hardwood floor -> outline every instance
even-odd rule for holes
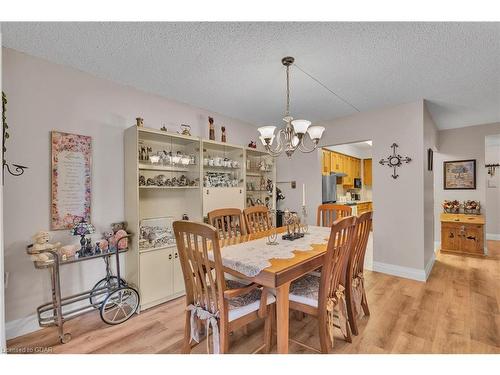
[[[488,241],[491,257],[481,258],[442,254],[438,254],[432,273],[426,284],[379,273],[366,271],[366,283],[371,316],[362,319],[359,326],[360,336],[353,336],[353,343],[349,344],[339,339],[335,341],[334,353],[500,353],[500,241]],[[72,333],[73,339],[65,345],[59,344],[54,328],[47,328],[34,333],[10,340],[8,344],[9,350],[28,347],[50,347],[53,353],[180,353],[184,324],[184,302],[182,298],[143,312],[122,325],[109,326],[101,321],[97,312],[89,314],[68,322],[65,327],[67,331]],[[263,338],[263,324],[257,323],[250,326],[246,335],[239,331],[231,337],[231,353],[249,353],[261,345]],[[294,319],[292,314],[290,325],[290,337],[319,349],[316,320],[306,317],[301,320]],[[290,353],[313,353],[313,352],[290,342]],[[192,352],[204,353],[207,345],[203,341]]]

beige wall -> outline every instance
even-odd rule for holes
[[[424,149],[424,101],[416,102],[345,117],[324,124],[327,128],[320,145],[334,145],[369,140],[373,140],[373,187],[372,191],[374,206],[374,269],[384,272],[421,280],[425,279],[424,247],[429,245],[424,243],[424,184],[422,176],[425,164]],[[315,222],[316,209],[321,201],[321,169],[319,152],[304,154],[298,152],[290,158],[280,157],[278,164],[278,181],[296,180],[298,189],[292,190],[289,184],[281,184],[287,199],[283,205],[292,209],[299,209],[301,202],[301,185],[305,182],[308,199],[309,223]],[[391,169],[378,163],[379,159],[386,158],[391,152],[390,146],[394,142],[399,144],[399,153],[404,156],[408,155],[413,159],[411,163],[403,165],[399,170],[400,177],[395,180],[391,177]]]
[[[488,212],[486,226],[486,232],[489,238],[493,239],[500,240],[500,169],[497,168],[493,176],[486,174],[486,181],[485,192],[486,196],[485,201]],[[496,164],[500,163],[500,134],[493,136],[486,136],[487,140],[485,154],[485,164]]]
[[[10,274],[9,286],[5,293],[7,329],[9,337],[38,328],[33,319],[33,315],[37,306],[50,300],[48,272],[35,270],[25,251],[25,247],[30,241],[30,237],[38,230],[46,230],[50,225],[50,151],[49,133],[53,129],[92,136],[93,148],[92,183],[92,220],[97,230],[97,236],[108,227],[111,222],[122,220],[124,216],[123,153],[123,130],[135,123],[135,117],[140,116],[145,119],[145,125],[159,129],[165,122],[170,129],[178,130],[180,123],[190,124],[194,135],[207,136],[207,116],[213,116],[217,125],[223,123],[228,129],[228,142],[247,145],[250,139],[256,139],[257,132],[254,126],[221,115],[146,93],[83,73],[74,69],[58,65],[9,49],[3,49],[2,72],[4,88],[9,100],[8,115],[11,137],[7,145],[9,160],[30,167],[22,177],[7,176],[4,189],[5,245],[5,268]],[[104,268],[101,259],[77,265],[69,265],[62,268],[62,288],[64,294],[73,293],[91,287],[103,274]],[[68,231],[52,232],[53,239],[68,243],[78,241],[68,235]]]
[[[424,263],[426,267],[426,272],[428,276],[434,260],[435,254],[434,250],[435,245],[434,226],[434,167],[432,171],[428,171],[427,156],[427,151],[430,147],[435,153],[437,150],[438,138],[438,134],[436,126],[428,110],[426,104],[424,107],[424,145],[423,149],[424,159],[423,171],[424,191],[424,250]]]
[[[482,212],[486,214],[487,232],[489,228],[489,207],[485,207],[486,195],[486,178],[487,172],[485,166],[485,136],[500,134],[500,123],[480,125],[456,129],[444,130],[439,132],[439,152],[435,154],[435,176],[434,180],[435,196],[435,216],[437,219],[442,211],[441,203],[446,199],[451,200],[455,199],[462,201],[471,199],[480,201],[482,205]],[[476,159],[476,190],[458,190],[456,191],[443,189],[443,161],[462,160],[465,159]],[[436,242],[440,242],[440,225],[439,220],[435,220],[435,234]]]

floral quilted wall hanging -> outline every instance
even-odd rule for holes
[[[91,201],[91,137],[55,131],[51,131],[51,230],[69,229],[73,227],[74,223],[83,220],[90,223]]]

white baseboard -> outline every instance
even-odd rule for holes
[[[37,315],[30,316],[11,321],[6,322],[6,338],[7,340],[27,334],[41,329],[38,323]]]
[[[420,281],[426,281],[426,271],[423,269],[419,269],[401,266],[390,264],[374,261],[373,264],[373,270],[377,272],[385,273],[391,275],[405,278]]]
[[[426,281],[429,277],[436,259],[435,251],[425,266],[425,279]]]
[[[434,252],[435,254],[440,250],[441,246],[441,242],[439,241],[435,241],[434,246]]]
[[[500,240],[500,234],[496,234],[488,233],[486,235],[486,239],[489,240]]]

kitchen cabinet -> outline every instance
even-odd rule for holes
[[[372,186],[372,159],[364,159],[363,162],[363,184],[367,186]]]
[[[441,216],[441,251],[453,253],[475,255],[484,255],[484,228],[485,220],[483,215],[448,214],[444,213]]]
[[[333,154],[329,151],[324,149],[322,149],[322,175],[329,175],[332,169],[331,163],[332,159],[331,154]]]
[[[363,213],[374,210],[372,208],[372,202],[363,202],[357,204],[357,214],[358,216]]]
[[[334,173],[342,173],[344,169],[344,159],[343,155],[335,152],[331,152],[331,172]]]

